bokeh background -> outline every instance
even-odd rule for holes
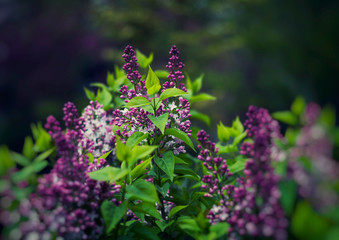
[[[12,0],[0,0],[0,144],[7,144],[12,150],[21,151],[24,137],[30,134],[30,122],[44,121],[50,113],[61,119],[62,105],[67,101],[74,101],[81,108],[88,103],[82,87],[88,87],[91,82],[105,82],[107,71],[113,70],[115,64],[122,66],[122,51],[127,44],[131,44],[145,54],[154,53],[155,61],[151,67],[164,69],[171,45],[176,44],[186,65],[185,70],[193,79],[205,72],[203,91],[216,96],[218,100],[195,107],[211,116],[211,132],[220,120],[229,125],[236,115],[243,117],[249,104],[253,104],[267,108],[271,111],[288,109],[295,96],[302,95],[309,101],[315,101],[323,105],[332,104],[338,112],[339,104],[337,79],[339,74],[339,1],[333,0],[155,0],[32,0],[28,1]]]

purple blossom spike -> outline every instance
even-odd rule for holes
[[[176,46],[174,45],[173,44],[169,53],[171,56],[168,63],[166,67],[170,72],[168,76],[167,77],[169,81],[166,81],[163,85],[163,89],[172,88],[178,88],[186,92],[187,92],[187,90],[184,85],[183,81],[184,77],[182,70],[183,69],[185,65],[180,61],[179,56],[179,52]]]
[[[215,143],[210,141],[209,138],[210,137],[204,130],[200,130],[197,134],[197,139],[201,144],[197,146],[200,150],[200,154],[198,155],[198,159],[202,161],[204,166],[209,170],[210,174],[203,176],[202,182],[206,184],[202,185],[203,190],[209,188],[209,192],[204,196],[210,196],[210,197],[214,194],[223,195],[222,188],[220,184],[221,183],[218,177],[218,175],[221,179],[221,181],[225,181],[232,175],[229,171],[226,161],[220,157],[217,156],[218,150],[219,149],[215,147]]]
[[[138,70],[139,65],[137,62],[137,57],[135,56],[135,52],[132,47],[128,45],[126,47],[122,56],[124,59],[126,63],[123,67],[123,70],[125,70],[127,77],[134,86],[135,88],[135,94],[138,94],[145,95],[147,91],[146,88],[145,84],[145,80],[141,80],[141,75]],[[124,95],[123,91],[121,93]],[[132,98],[127,98],[130,99]]]
[[[258,237],[267,237],[275,239],[286,239],[287,235],[286,230],[288,223],[283,210],[279,202],[281,194],[277,185],[279,178],[274,172],[271,162],[271,149],[274,144],[273,139],[280,136],[278,123],[273,120],[266,109],[250,106],[247,115],[248,119],[244,122],[248,136],[253,139],[253,143],[243,143],[241,150],[241,154],[245,155],[249,158],[245,166],[244,172],[245,176],[238,178],[236,183],[232,185],[226,185],[221,188],[225,194],[218,205],[214,205],[207,216],[212,224],[225,221],[230,224],[229,233],[229,239],[239,239],[243,236]],[[206,135],[199,135],[202,140],[206,139]],[[205,157],[205,161],[211,161]]]

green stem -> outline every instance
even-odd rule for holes
[[[122,199],[122,201],[125,201],[126,187],[126,185],[127,177],[125,177],[123,188]],[[127,214],[125,213],[123,220],[123,228],[122,235],[126,234],[125,233],[126,223],[127,218]]]

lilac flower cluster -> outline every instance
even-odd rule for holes
[[[152,137],[154,137],[156,133],[156,127],[147,116],[149,114],[154,115],[144,109],[136,108],[125,109],[121,110],[117,109],[112,112],[112,116],[111,125],[115,125],[123,128],[115,131],[116,134],[123,138],[127,138],[137,131],[147,133]],[[190,127],[191,123],[188,119],[190,116],[190,105],[188,100],[180,97],[174,99],[170,98],[163,101],[155,114],[157,117],[165,113],[169,113],[169,117],[166,128],[170,128],[174,127],[190,135],[191,132]],[[133,49],[128,45],[123,56],[126,62],[123,68],[129,77],[128,77],[135,86],[135,76],[139,76],[137,60]],[[125,99],[125,102],[129,102],[129,100],[136,96],[143,96],[150,99],[146,92],[143,80],[139,80],[140,87],[136,87],[134,91],[129,89],[125,85],[121,87],[120,92],[122,93],[121,98]],[[185,148],[182,145],[182,141],[172,136],[166,136],[159,145],[164,148],[173,150],[176,155],[185,152]],[[173,46],[170,52],[171,55],[168,67],[173,71],[177,68],[181,70],[184,65],[179,60],[179,53],[175,46]],[[172,87],[177,87],[186,91],[182,85],[176,83],[184,77],[181,72],[176,71],[173,76],[169,75],[170,83],[166,81],[163,85],[163,90]],[[132,77],[129,75],[133,73]]]
[[[85,127],[86,119],[78,116],[75,106],[71,103],[67,103],[64,107],[66,126],[73,126],[73,128],[67,128],[65,132],[62,131],[59,122],[52,116],[48,117],[45,126],[54,140],[58,150],[59,157],[50,173],[45,175],[39,179],[37,191],[21,204],[20,209],[21,213],[28,218],[28,221],[22,223],[20,227],[23,233],[24,239],[51,239],[54,234],[60,237],[57,239],[98,239],[103,232],[103,220],[100,214],[100,205],[105,200],[110,200],[117,204],[119,204],[114,195],[120,191],[120,186],[96,181],[89,178],[88,173],[106,166],[106,162],[104,158],[89,164],[87,156],[81,153],[80,148],[80,144],[83,140],[86,134]]]
[[[83,135],[79,142],[79,149],[82,153],[85,150],[90,153],[96,158],[101,156],[115,147],[115,136],[112,130],[112,126],[110,123],[110,118],[104,110],[102,105],[95,101],[95,102],[91,101],[89,105],[84,109],[84,113],[82,114],[81,119],[83,126],[81,133]]]
[[[241,148],[241,153],[248,156],[249,158],[245,166],[244,172],[245,176],[238,178],[236,184],[232,185],[227,185],[222,188],[226,191],[225,197],[221,200],[219,205],[214,206],[209,213],[208,217],[212,224],[222,221],[226,221],[230,224],[229,235],[230,239],[239,239],[240,236],[247,235],[254,237],[271,237],[275,239],[286,239],[287,235],[286,230],[288,223],[284,215],[284,212],[279,202],[280,194],[277,183],[279,179],[275,173],[271,165],[271,154],[270,150],[273,144],[273,138],[280,136],[278,123],[273,120],[266,109],[250,106],[247,115],[248,118],[244,124],[248,135],[253,139],[253,143],[244,143]]]
[[[288,151],[288,177],[294,179],[298,186],[299,193],[302,197],[306,198],[319,210],[325,209],[327,207],[334,206],[339,203],[339,197],[329,186],[339,178],[339,166],[337,162],[332,159],[332,143],[329,138],[325,129],[321,124],[317,123],[321,112],[320,106],[314,103],[309,103],[302,117],[305,124],[302,128],[299,135],[296,140],[296,144]],[[307,170],[300,158],[306,158],[310,163],[310,169]]]
[[[215,143],[210,141],[209,138],[210,137],[204,130],[200,130],[197,134],[197,139],[201,144],[197,146],[200,150],[200,154],[198,155],[198,159],[202,161],[204,165],[211,174],[203,175],[202,182],[205,184],[201,186],[204,189],[209,189],[209,192],[204,195],[208,197],[212,197],[212,194],[216,194],[222,196],[223,196],[222,186],[221,184],[228,179],[232,175],[229,171],[226,160],[222,159],[222,157],[217,156],[218,150],[219,149],[215,147]]]
[[[127,75],[126,76],[134,86],[135,90],[131,89],[129,92],[127,86],[122,86],[120,90],[122,94],[121,98],[125,98],[129,99],[133,98],[136,94],[141,95],[146,95],[147,92],[145,84],[145,80],[141,80],[141,75],[138,70],[139,65],[137,62],[137,57],[135,56],[135,52],[132,47],[128,45],[126,47],[122,56],[124,59],[126,63],[123,67]]]
[[[183,82],[184,76],[182,72],[182,70],[185,65],[180,61],[179,56],[179,52],[176,47],[177,46],[173,45],[169,53],[171,56],[167,65],[166,64],[166,68],[170,70],[170,74],[167,77],[169,81],[167,81],[163,84],[163,88],[164,90],[168,88],[178,88],[186,92],[187,90]]]

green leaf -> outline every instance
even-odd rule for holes
[[[235,137],[233,142],[233,146],[237,146],[247,135],[247,132],[244,132],[242,133],[236,137]]]
[[[150,54],[149,57],[145,57],[147,56],[145,55],[138,50],[136,50],[136,56],[138,60],[138,62],[140,66],[140,67],[145,68],[146,68],[152,63],[153,59],[153,53]]]
[[[245,167],[245,165],[248,159],[244,158],[240,158],[242,159],[238,159],[234,164],[229,167],[230,172],[233,174],[243,170]]]
[[[27,166],[19,171],[14,173],[12,176],[12,180],[15,182],[19,182],[27,180],[34,174],[39,172],[45,168],[48,164],[48,162],[46,161],[41,161],[39,162],[35,162],[30,165]]]
[[[88,99],[94,101],[96,97],[95,98],[95,93],[91,91],[84,87],[84,90],[86,95]]]
[[[303,112],[306,106],[306,103],[304,98],[300,96],[298,96],[294,101],[292,104],[291,108],[292,114],[293,112],[296,116],[300,116]]]
[[[207,101],[216,100],[216,97],[213,96],[209,94],[205,93],[202,93],[195,96],[192,96],[190,100],[191,104],[192,103],[200,101]]]
[[[32,138],[29,136],[28,135],[25,139],[24,145],[23,147],[23,151],[22,151],[24,156],[29,159],[33,159],[34,158],[36,154],[33,149],[34,145]]]
[[[22,166],[27,166],[31,164],[31,161],[24,156],[20,154],[15,152],[12,152],[10,153],[12,158],[14,162]]]
[[[213,239],[217,239],[221,237],[226,235],[228,233],[229,225],[228,223],[224,222],[220,222],[218,223],[210,226],[210,232],[213,233],[214,233],[214,235]]]
[[[196,93],[200,91],[202,85],[202,81],[204,77],[204,74],[201,74],[194,82],[192,85],[193,94],[194,93]]]
[[[297,119],[295,115],[292,112],[288,111],[280,111],[272,114],[272,117],[275,119],[287,124],[294,125],[297,123]]]
[[[128,146],[124,144],[118,139],[116,141],[116,155],[118,159],[119,160],[123,162],[123,161],[127,161],[130,158],[131,154],[131,150]]]
[[[147,168],[151,161],[153,157],[150,158],[144,161],[138,165],[131,171],[131,175],[132,179],[134,179],[145,173],[146,171],[145,169]]]
[[[152,113],[154,114],[154,110],[150,104],[148,105],[143,106],[139,107],[141,108],[145,111],[151,113]]]
[[[234,120],[232,124],[232,128],[236,130],[238,133],[239,131],[239,134],[243,133],[244,129],[244,128],[238,116],[237,116],[235,120]]]
[[[165,90],[160,94],[159,99],[161,101],[168,98],[173,97],[179,96],[187,94],[186,92],[180,89],[176,88],[170,88]]]
[[[294,235],[300,239],[308,239],[310,240],[323,239],[323,237],[329,229],[329,224],[324,217],[317,214],[312,208],[308,202],[302,201],[304,202],[299,202],[292,218],[291,224],[291,228]],[[304,227],[307,226],[307,228]]]
[[[190,217],[186,216],[183,216],[178,218],[177,223],[180,228],[185,231],[189,231],[186,233],[190,233],[191,234],[196,232],[200,232],[201,229],[200,228],[196,222],[195,220]]]
[[[157,185],[156,186],[157,189],[160,194],[164,197],[166,197],[167,194],[170,186],[170,184],[171,183],[167,182],[165,184],[164,183],[162,187],[161,187]]]
[[[55,147],[52,148],[44,152],[39,155],[32,161],[37,162],[44,160],[49,156],[55,151]]]
[[[43,129],[39,129],[39,136],[36,141],[36,146],[37,146],[39,151],[41,152],[46,150],[50,148],[51,146],[51,138],[49,134]]]
[[[221,121],[220,122],[219,126],[218,124],[217,127],[217,131],[218,139],[222,142],[226,142],[224,143],[228,142],[230,136],[230,132],[226,126],[225,127]]]
[[[172,209],[171,210],[169,214],[169,218],[170,218],[176,214],[183,209],[189,206],[187,205],[183,205],[185,206],[177,206]]]
[[[172,151],[164,153],[162,158],[157,157],[157,156],[154,158],[155,162],[159,168],[165,172],[172,182],[173,182],[174,172],[175,161],[174,160],[174,156]]]
[[[182,174],[192,176],[194,179],[199,180],[200,180],[200,176],[194,171],[189,167],[185,165],[175,165],[174,173],[175,172],[177,174]]]
[[[136,145],[138,144],[143,140],[147,138],[148,138],[149,134],[148,133],[138,132],[134,132],[128,139],[126,143],[127,146],[131,148],[132,148]]]
[[[157,117],[156,117],[152,115],[147,115],[148,117],[152,122],[155,126],[159,128],[162,134],[164,134],[165,128],[166,127],[169,115],[170,114],[166,112],[166,113],[163,114]]]
[[[118,224],[125,214],[127,210],[127,203],[126,201],[121,204],[118,206],[116,206],[113,202],[105,200],[102,204],[101,207],[101,213],[103,217],[105,222],[106,232],[107,234],[111,232],[116,226]]]
[[[326,233],[326,234],[324,239],[327,240],[338,240],[339,236],[339,227],[337,226],[332,228]]]
[[[101,92],[100,96],[98,100],[99,103],[103,105],[104,109],[106,109],[107,105],[108,107],[112,100],[112,94],[106,89],[108,88],[103,88]]]
[[[109,151],[104,154],[97,159],[106,159],[110,154],[113,150],[113,149]]]
[[[113,87],[115,83],[115,81],[114,77],[112,73],[108,72],[107,75],[106,81],[108,86]]]
[[[88,161],[91,163],[93,163],[94,159],[94,156],[90,153],[85,154],[88,156]]]
[[[161,87],[160,82],[158,78],[155,74],[151,68],[152,67],[149,67],[148,76],[147,74],[146,83],[147,92],[149,95],[153,95],[157,93],[158,93]]]
[[[125,77],[125,75],[124,71],[120,69],[116,64],[115,67],[115,75],[117,79],[123,77]]]
[[[186,83],[187,89],[191,90],[193,93],[193,87],[192,82],[190,77],[186,72],[185,76],[186,74]]]
[[[132,166],[136,160],[145,158],[146,157],[152,153],[155,152],[153,151],[159,147],[157,146],[152,146],[145,145],[141,146],[136,146],[132,149],[130,158],[128,160],[129,166]]]
[[[158,229],[153,227],[153,228],[148,227],[144,225],[139,222],[134,223],[136,224],[131,225],[131,231],[135,234],[135,238],[134,239],[152,240],[159,240],[161,239],[157,236],[158,230]]]
[[[189,164],[187,162],[180,158],[176,156],[175,156],[174,160],[175,158],[175,163],[178,164]]]
[[[142,201],[154,203],[155,202],[159,202],[155,186],[151,183],[144,180],[138,179],[140,180],[135,181],[132,185],[128,185],[126,188],[126,189],[128,196],[129,194],[128,199],[142,200]]]
[[[169,225],[165,222],[163,222],[158,220],[156,221],[155,222],[158,227],[159,227],[162,232],[164,232],[164,231],[168,226]]]
[[[187,144],[189,146],[195,151],[196,151],[193,144],[191,140],[187,135],[186,133],[178,129],[174,128],[169,128],[165,130],[164,135],[170,135],[175,137],[181,140]]]
[[[147,214],[157,219],[162,219],[162,218],[155,206],[154,203],[141,202],[141,203],[135,205],[133,204],[129,204],[129,208],[135,213],[135,212],[139,212],[142,213]]]
[[[319,121],[324,124],[328,126],[327,127],[331,128],[335,127],[336,120],[336,116],[335,109],[333,106],[329,105],[327,106],[326,106],[322,109],[321,114],[319,118]]]
[[[279,188],[281,192],[281,196],[280,201],[285,213],[286,213],[287,216],[291,216],[293,212],[294,208],[294,206],[297,196],[297,186],[295,182],[291,180],[287,181],[280,181],[279,184]]]
[[[4,175],[7,171],[9,169],[15,167],[15,163],[11,157],[10,151],[9,150],[7,146],[3,145],[0,148],[0,176]]]
[[[158,70],[154,71],[157,76],[157,77],[162,78],[167,78],[167,77],[169,74],[169,72],[165,70]]]
[[[105,167],[96,171],[88,173],[89,177],[94,180],[101,181],[107,181],[114,182],[120,179],[121,179],[127,175],[129,171],[125,168],[117,168],[109,166]]]
[[[135,108],[148,105],[152,103],[147,99],[144,97],[139,96],[132,98],[125,106],[125,107],[130,108],[132,107]]]
[[[190,113],[192,118],[198,119],[202,121],[208,125],[209,127],[210,123],[210,119],[208,115],[204,114],[201,113],[195,110],[191,110]]]

